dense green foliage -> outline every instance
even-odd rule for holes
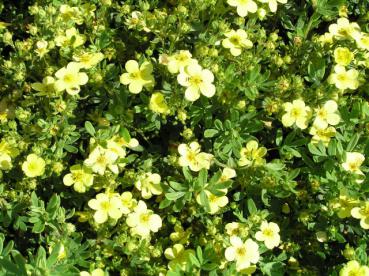
[[[18,276],[40,275],[163,275],[173,276],[186,275],[314,275],[369,276],[369,180],[368,174],[369,138],[368,72],[369,68],[369,0],[126,0],[19,0],[0,3],[0,275]]]

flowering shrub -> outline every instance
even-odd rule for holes
[[[157,275],[161,276],[198,275],[310,275],[369,276],[369,165],[369,86],[367,81],[369,68],[369,0],[363,0],[126,0],[20,0],[0,2],[0,275],[18,276],[35,275]]]

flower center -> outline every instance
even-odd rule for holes
[[[107,201],[102,202],[100,204],[100,208],[105,211],[108,211],[110,208],[110,203]]]
[[[230,38],[230,42],[233,44],[237,45],[237,47],[240,43],[240,38],[238,36],[234,36]]]
[[[63,81],[68,84],[74,84],[76,79],[74,75],[72,74],[67,74],[63,77]]]
[[[245,256],[246,254],[246,249],[244,247],[240,247],[236,249],[236,254],[239,256]]]
[[[300,109],[296,108],[293,108],[291,111],[291,116],[295,118],[296,118],[300,117],[302,113]]]
[[[273,231],[270,229],[264,229],[263,231],[263,235],[268,237],[272,237],[273,235]]]
[[[202,76],[196,75],[191,77],[190,77],[189,81],[192,85],[197,86],[199,86],[203,81],[201,77]]]
[[[149,218],[150,218],[149,214],[145,213],[141,214],[139,217],[140,223],[145,224],[147,224],[149,222]]]

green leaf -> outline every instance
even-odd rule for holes
[[[200,204],[204,207],[206,211],[210,211],[210,207],[208,197],[206,193],[204,192],[206,191],[201,191],[200,194]]]
[[[191,263],[195,265],[196,267],[200,268],[201,266],[200,262],[199,261],[194,254],[190,253],[192,254],[189,254],[189,256]]]
[[[169,193],[165,194],[165,196],[168,200],[172,201],[180,198],[184,196],[185,194],[185,192],[171,192],[173,193]]]
[[[217,135],[218,134],[218,130],[214,129],[207,129],[206,131],[205,129],[204,136],[206,138],[211,138]]]
[[[354,149],[358,142],[360,138],[360,134],[355,133],[350,140],[350,141],[347,146],[346,149],[346,151],[350,152],[350,151],[354,150]]]
[[[130,133],[129,132],[126,128],[122,128],[120,131],[120,136],[122,136],[124,140],[128,143],[131,139]]]
[[[90,121],[86,121],[84,125],[85,128],[88,133],[92,136],[94,136],[96,132],[91,122]]]
[[[250,198],[247,200],[247,204],[248,210],[251,215],[256,213],[257,212],[257,208],[254,201],[252,201],[254,200]]]

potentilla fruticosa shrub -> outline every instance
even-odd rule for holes
[[[116,275],[208,275],[212,276],[255,275],[312,275],[369,276],[368,248],[369,240],[369,135],[368,73],[369,69],[369,0],[120,0],[3,0],[0,6],[0,275],[18,276],[71,275],[91,276]]]

